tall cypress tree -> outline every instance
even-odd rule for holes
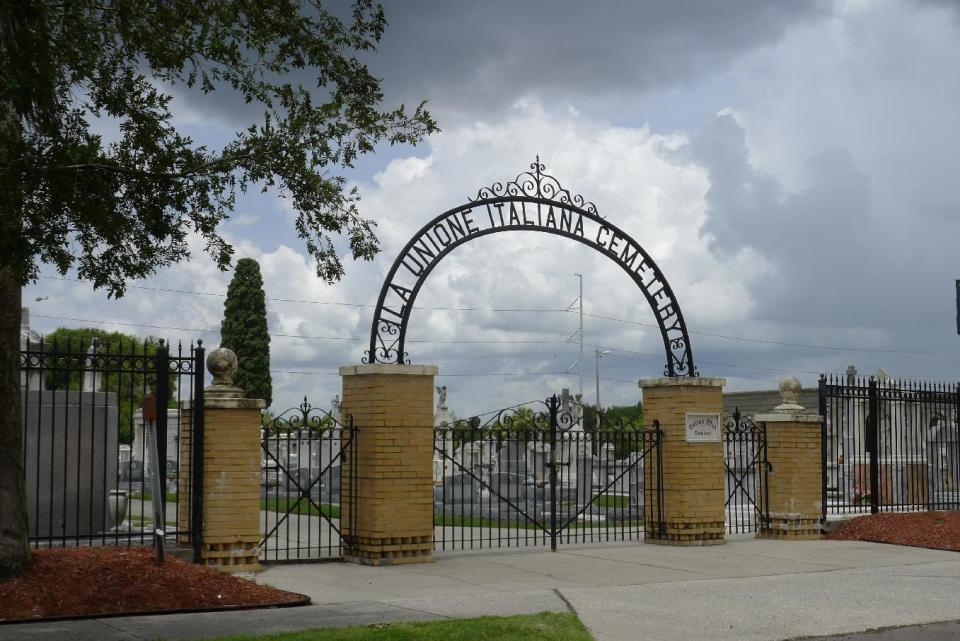
[[[239,365],[234,383],[243,389],[247,397],[265,400],[268,407],[272,401],[272,384],[270,372],[270,339],[267,325],[265,296],[259,264],[255,259],[244,258],[237,261],[234,275],[227,290],[224,317],[221,327],[221,346],[230,348],[237,354]]]

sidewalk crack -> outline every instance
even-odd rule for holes
[[[146,640],[147,637],[142,636],[124,628],[120,627],[119,625],[115,625],[103,619],[96,619],[97,623],[106,627],[113,629],[117,631],[128,635],[133,638],[137,639]]]
[[[567,609],[579,619],[580,618],[578,613],[572,604],[562,593],[559,589],[554,589],[552,590],[561,601],[566,605]]]

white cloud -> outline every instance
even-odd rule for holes
[[[946,376],[953,375],[947,358],[790,347],[779,343],[907,348],[953,344],[952,284],[958,228],[955,160],[960,154],[960,78],[953,67],[960,56],[960,22],[949,7],[911,3],[836,2],[825,17],[784,26],[784,36],[698,72],[654,97],[624,87],[622,101],[659,105],[662,112],[625,118],[619,109],[616,124],[595,116],[598,102],[586,109],[575,90],[564,101],[510,94],[511,109],[473,120],[455,119],[425,145],[360,179],[362,214],[377,221],[383,253],[374,263],[349,263],[344,282],[331,287],[316,279],[311,261],[293,240],[262,235],[264,222],[245,226],[250,217],[281,210],[287,228],[293,216],[284,201],[240,199],[237,219],[227,229],[239,253],[260,260],[268,297],[369,305],[361,307],[271,301],[268,305],[272,333],[359,339],[338,341],[275,336],[272,348],[277,406],[291,406],[305,394],[321,406],[339,390],[336,366],[360,361],[381,282],[397,252],[430,218],[473,197],[478,189],[525,171],[537,154],[563,185],[595,202],[600,212],[636,238],[658,262],[682,305],[702,374],[727,376],[731,388],[773,387],[786,370],[800,373],[808,384],[816,372],[841,370],[849,361],[869,372],[882,365],[899,375]],[[576,314],[434,310],[430,307],[563,309],[577,296],[575,272],[583,272],[587,310],[594,314],[650,324],[653,315],[635,285],[609,260],[572,241],[541,234],[511,233],[480,238],[452,252],[427,280],[411,320],[408,350],[414,362],[440,364],[442,374],[547,372],[547,377],[446,377],[452,408],[464,415],[576,387],[576,376],[560,374],[576,359],[577,347],[563,342],[576,327]],[[133,289],[121,302],[106,302],[86,286],[44,279],[24,297],[51,296],[33,308],[39,314],[216,330],[220,321],[223,298]],[[586,318],[586,342],[621,349],[603,361],[604,383],[604,399],[619,403],[637,402],[636,378],[660,374],[664,361],[659,335],[649,326]],[[230,275],[219,272],[195,242],[194,260],[163,272],[147,286],[224,293]],[[676,125],[673,112],[718,114],[713,121]],[[140,328],[136,331],[194,338],[197,332]],[[592,398],[592,352],[587,348],[587,399]],[[769,343],[734,341],[715,334],[756,338]],[[186,122],[206,122],[205,114],[184,114]],[[41,329],[53,329],[56,319],[36,319]],[[216,333],[203,335],[208,345],[216,344]],[[478,340],[543,342],[470,343]],[[691,97],[706,104],[692,110]]]

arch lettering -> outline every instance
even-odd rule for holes
[[[512,181],[482,188],[469,202],[440,214],[421,228],[402,250],[394,262],[381,289],[372,324],[370,342],[363,361],[367,363],[410,363],[405,347],[406,329],[419,291],[434,267],[455,248],[476,238],[492,234],[516,231],[537,231],[573,239],[605,255],[622,268],[637,285],[653,311],[659,327],[667,358],[664,374],[668,376],[697,376],[688,334],[680,307],[664,275],[644,248],[626,232],[601,216],[594,204],[562,187],[556,179],[546,173],[538,158],[528,170]]]

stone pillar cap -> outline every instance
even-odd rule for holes
[[[421,365],[386,363],[374,363],[370,364],[341,366],[339,372],[341,376],[377,374],[434,376],[438,374],[439,367],[435,365]]]
[[[681,386],[722,387],[727,383],[725,378],[679,376],[677,377],[666,377],[643,379],[639,379],[638,386],[642,388]]]

